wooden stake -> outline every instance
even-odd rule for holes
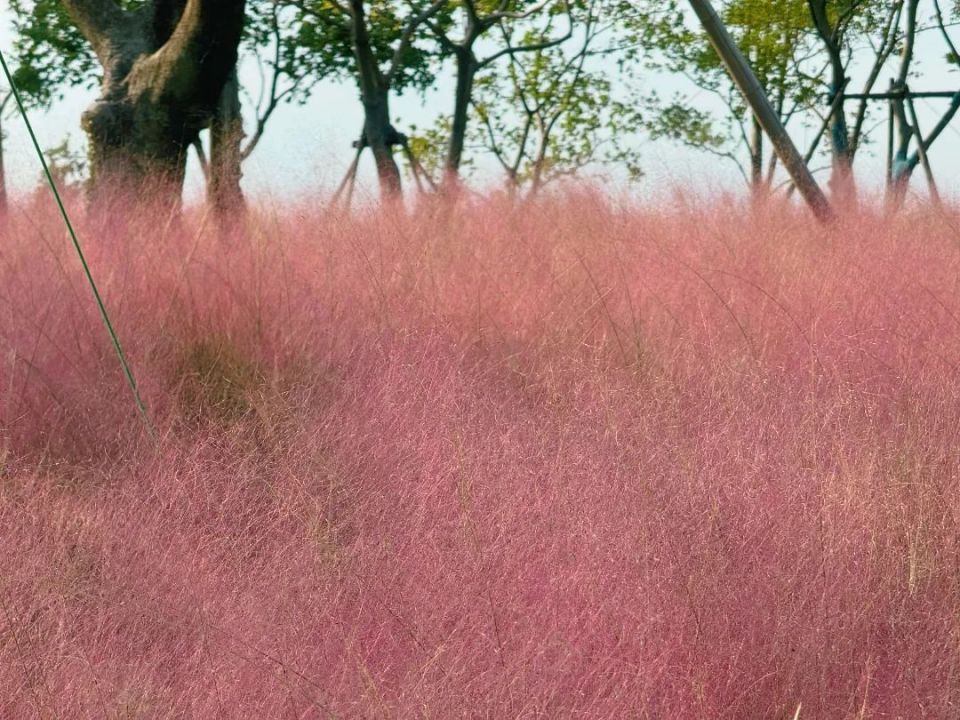
[[[926,176],[932,201],[939,208],[942,203],[924,144],[924,139],[919,127],[917,116],[912,96],[907,94],[907,105],[910,115],[910,120],[912,124],[918,147],[918,154]]]

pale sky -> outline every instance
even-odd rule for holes
[[[284,105],[276,111],[258,148],[244,165],[244,188],[253,197],[272,198],[329,193],[341,179],[354,154],[350,144],[357,136],[363,118],[355,86],[346,82],[320,84],[306,106]],[[647,176],[627,191],[640,198],[657,195],[673,187],[688,188],[695,192],[744,191],[743,181],[733,164],[665,141],[643,143],[641,160]],[[78,124],[81,112],[96,95],[96,91],[72,90],[47,113],[35,113],[31,116],[43,147],[54,147],[69,136],[72,147],[82,148],[84,140]],[[36,186],[40,170],[20,118],[12,111],[4,117],[6,166],[10,190],[15,195]],[[424,101],[414,93],[391,99],[396,126],[403,131],[412,123],[425,127],[451,108],[451,79],[444,76]],[[960,85],[960,73],[949,71],[942,59],[944,54],[942,39],[931,31],[920,36],[917,64],[919,76],[910,83],[914,90],[954,90]],[[960,115],[937,142],[930,156],[942,195],[960,198]],[[870,155],[858,156],[855,170],[862,189],[882,186],[885,125],[874,132],[875,143]],[[948,101],[918,101],[917,107],[921,128],[931,129]],[[665,96],[672,95],[677,79],[657,77],[640,84]],[[188,197],[197,197],[203,185],[195,166],[188,173]],[[361,192],[373,192],[371,158],[364,158]],[[12,37],[7,16],[0,23],[0,46],[8,55]],[[814,132],[798,125],[790,130],[801,149],[806,147]],[[241,82],[255,88],[259,78],[251,66],[241,69]],[[922,192],[925,180],[918,168],[911,187]],[[886,89],[887,77],[882,75],[876,89]],[[886,107],[878,108],[877,119],[885,118]],[[714,101],[705,93],[701,95],[706,106]],[[6,2],[0,0],[3,15],[7,15]],[[491,167],[486,177],[496,179]],[[855,90],[860,82],[854,77]],[[823,166],[821,159],[813,167]]]

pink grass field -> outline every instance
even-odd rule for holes
[[[869,208],[822,229],[797,208],[621,206],[583,191],[520,207],[490,198],[456,209],[423,207],[406,214],[339,216],[306,207],[256,210],[246,233],[222,238],[193,210],[180,222],[80,223],[81,237],[161,438],[157,447],[146,436],[64,230],[46,206],[20,206],[9,216],[0,247],[0,718],[958,718],[960,702],[960,215],[914,208],[892,219]]]

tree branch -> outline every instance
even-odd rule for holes
[[[111,52],[129,29],[130,14],[126,12],[113,0],[62,0],[64,6],[77,28],[90,44],[102,65],[106,65]]]
[[[934,0],[934,4],[937,22],[938,26],[943,37],[951,52],[954,63],[960,64],[960,55],[949,34],[946,29],[946,26],[939,2],[939,0]]]
[[[255,131],[246,146],[241,149],[240,157],[242,161],[249,157],[258,144],[263,135],[267,121],[276,109],[283,97],[290,92],[290,88],[282,92],[278,92],[280,73],[280,65],[282,49],[282,39],[280,33],[277,5],[272,5],[271,28],[275,45],[275,52],[272,70],[272,78],[270,83],[269,96],[265,109],[261,112],[262,96],[256,107],[258,115]],[[263,93],[263,83],[261,89],[261,97]]]
[[[152,55],[136,64],[130,74],[130,84],[133,89],[142,82],[149,87],[158,87],[160,93],[187,107],[199,102],[206,104],[209,98],[216,98],[226,79],[236,65],[238,44],[241,36],[245,11],[245,0],[188,0],[182,16],[168,41]]]
[[[478,62],[478,68],[486,67],[500,58],[508,55],[512,57],[518,54],[529,52],[535,52],[555,47],[562,44],[572,37],[574,24],[570,3],[565,3],[568,20],[568,28],[565,34],[557,38],[540,42],[517,46],[513,46],[509,40],[509,35],[500,23],[507,46]],[[512,16],[509,14],[501,13],[504,18]],[[541,7],[546,3],[540,3]],[[502,18],[496,22],[501,22]]]
[[[410,18],[402,31],[398,44],[394,52],[388,69],[384,76],[387,84],[391,83],[402,62],[403,56],[411,44],[413,36],[419,27],[436,15],[449,0],[435,0],[420,13]]]
[[[554,0],[541,0],[541,2],[537,3],[526,10],[517,12],[505,11],[506,3],[501,4],[501,9],[494,12],[482,18],[486,22],[495,23],[507,19],[520,20],[528,18],[544,9],[551,4]]]

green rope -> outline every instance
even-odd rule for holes
[[[42,151],[18,90],[3,55],[0,50],[0,64],[24,121],[48,183],[52,191],[91,290],[128,384],[138,411],[151,438],[156,441],[157,437],[129,365],[95,282],[66,209]]]

